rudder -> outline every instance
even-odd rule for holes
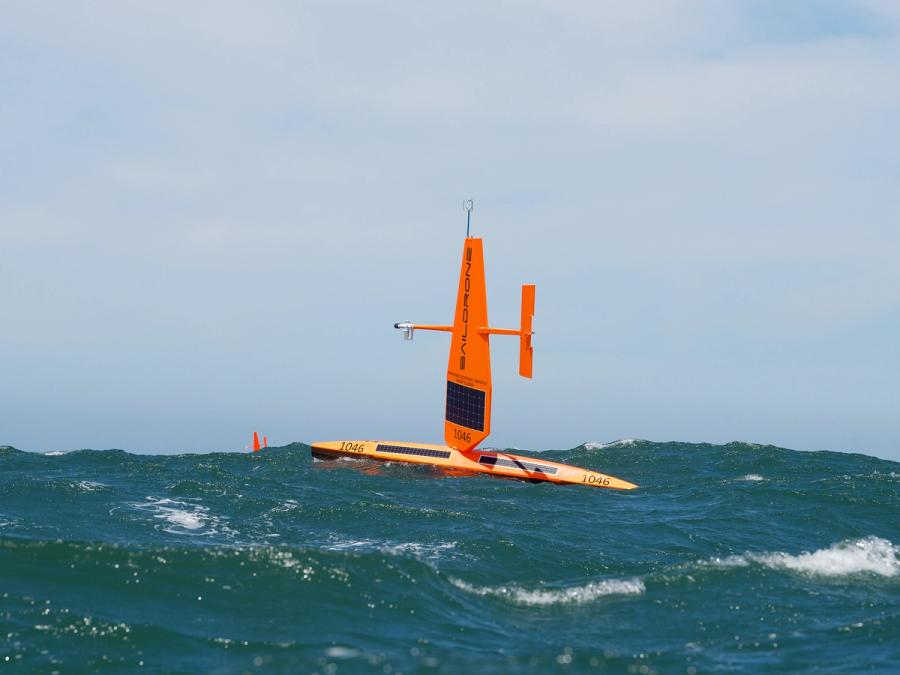
[[[522,290],[520,332],[520,348],[519,375],[528,378],[532,378],[533,366],[532,325],[535,308],[535,294],[536,286],[532,284],[522,284]]]

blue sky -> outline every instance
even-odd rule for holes
[[[245,3],[31,2],[0,5],[0,385],[0,442],[31,450],[120,447],[141,453],[241,449],[258,428],[275,443],[347,438],[441,441],[447,335],[420,334],[410,345],[390,326],[394,321],[447,322],[451,318],[464,223],[463,198],[476,199],[474,233],[485,238],[490,315],[495,326],[517,323],[519,283],[537,282],[535,380],[516,378],[516,340],[494,339],[494,445],[536,450],[621,437],[714,442],[741,440],[804,449],[849,450],[900,459],[900,264],[900,10],[895,2],[460,3]]]

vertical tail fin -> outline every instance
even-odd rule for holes
[[[268,448],[267,436],[264,435],[263,438],[263,446],[264,448]]]
[[[520,351],[519,374],[524,377],[532,378],[533,366],[532,325],[535,307],[535,284],[524,284],[522,288],[520,335]]]
[[[256,452],[260,451],[261,447],[258,434],[255,430],[253,433],[253,451]]]

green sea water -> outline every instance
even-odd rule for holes
[[[442,475],[424,467],[356,461],[320,462],[300,443],[252,454],[135,455],[119,450],[40,454],[0,448],[0,672],[54,672],[515,673],[900,672],[900,464],[861,455],[798,451],[740,443],[724,445],[624,441],[543,452],[544,457],[609,473],[642,485],[631,492]]]

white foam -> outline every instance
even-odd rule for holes
[[[82,480],[74,482],[74,486],[81,490],[89,492],[103,489],[109,486],[105,485],[105,484],[93,481]]]
[[[794,555],[783,552],[748,553],[720,558],[714,558],[697,562],[698,566],[724,569],[749,566],[753,564],[761,565],[771,569],[798,572],[810,575],[829,576],[833,577],[860,574],[873,574],[890,577],[900,574],[900,548],[885,539],[873,536],[860,539],[843,541],[826,548]]]
[[[711,567],[719,569],[725,569],[737,567],[746,567],[750,565],[750,562],[745,555],[732,555],[724,558],[715,557],[708,560],[698,562],[697,564],[702,567]]]
[[[528,589],[516,585],[500,586],[476,586],[455,578],[450,578],[451,583],[464,591],[478,595],[498,597],[509,600],[515,604],[529,606],[540,606],[570,604],[585,604],[610,595],[636,595],[645,592],[644,583],[639,579],[608,579],[573,587]]]
[[[453,541],[436,544],[423,544],[415,542],[400,543],[393,545],[388,545],[382,548],[383,551],[397,555],[408,553],[421,558],[435,558],[440,557],[442,552],[454,549],[457,542]]]
[[[299,503],[292,499],[287,499],[279,505],[272,508],[270,512],[277,513],[281,513],[290,511],[295,510],[299,507]]]
[[[740,478],[740,480],[749,481],[762,481],[766,480],[764,477],[758,474],[746,474]]]
[[[50,451],[42,453],[45,456],[61,456],[67,454],[72,451],[67,450],[65,451]]]
[[[349,541],[341,541],[321,547],[327,550],[338,551],[364,548],[371,549],[377,548],[376,542],[369,540],[353,540]]]
[[[357,457],[340,455],[342,456],[336,456],[325,459],[313,456],[312,459],[313,463],[330,465],[336,462],[352,462],[356,463],[370,461],[372,461],[364,457]]]
[[[861,539],[843,541],[824,549],[793,555],[781,552],[761,554],[747,554],[748,559],[774,569],[785,569],[813,575],[830,576],[841,576],[857,574],[875,574],[887,577],[892,577],[900,573],[900,547],[885,539],[872,536]]]
[[[202,517],[186,511],[177,510],[173,510],[169,512],[157,515],[156,517],[163,518],[172,524],[179,525],[188,529],[200,529],[204,524]]]
[[[325,653],[327,657],[342,659],[347,659],[354,658],[360,654],[359,650],[353,648],[341,646],[333,646],[326,649]]]
[[[610,442],[590,442],[584,443],[584,447],[589,450],[593,450],[617,447],[631,447],[637,443],[638,439],[630,438],[623,438],[625,439],[620,439]]]
[[[199,504],[163,498],[146,497],[147,502],[132,504],[136,509],[152,512],[153,518],[163,521],[162,529],[173,534],[210,534],[220,531],[231,532],[230,528],[220,523],[220,519],[211,514],[209,508]]]
[[[410,554],[418,558],[433,559],[441,557],[443,552],[454,549],[458,545],[455,541],[432,544],[428,544],[416,542],[407,542],[397,543],[364,539],[359,540],[340,541],[321,547],[326,550],[338,551],[355,550],[376,550],[391,555],[401,555]]]

